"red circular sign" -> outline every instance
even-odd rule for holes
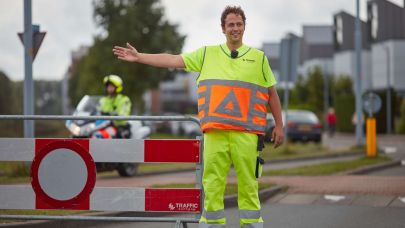
[[[94,188],[96,179],[96,167],[94,161],[89,153],[88,149],[86,149],[78,143],[77,143],[72,140],[51,140],[50,143],[43,147],[37,152],[35,157],[32,163],[31,170],[31,183],[36,196],[43,200],[46,203],[56,208],[69,208],[80,203],[83,199],[88,198]],[[76,153],[81,157],[85,164],[87,169],[87,180],[85,185],[82,191],[78,194],[72,198],[66,200],[62,200],[56,199],[48,195],[43,189],[40,184],[38,176],[39,168],[41,163],[45,157],[57,149],[68,149]]]

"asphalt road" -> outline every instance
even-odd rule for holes
[[[387,208],[379,207],[357,206],[327,205],[301,205],[279,204],[263,204],[263,215],[265,222],[264,227],[269,228],[313,228],[317,227],[322,228],[339,228],[343,227],[348,228],[358,228],[362,227],[373,228],[403,228],[405,223],[405,208]],[[88,227],[111,228],[161,228],[174,227],[174,224],[162,223],[116,223],[112,224],[99,224]],[[237,209],[226,210],[226,214],[228,219],[228,223],[226,227],[232,228],[239,227],[239,223],[237,215]],[[198,224],[189,224],[188,228],[197,228]]]
[[[386,169],[373,172],[372,172],[367,175],[378,176],[405,176],[405,166],[397,166],[395,167],[394,167]]]

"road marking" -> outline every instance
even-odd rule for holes
[[[397,152],[397,148],[395,147],[386,147],[385,146],[384,151],[386,154],[396,153]]]
[[[405,166],[405,160],[402,160],[401,163],[402,166]]]
[[[337,195],[325,195],[324,197],[325,199],[330,201],[337,202],[345,199],[346,198],[345,196]]]
[[[405,197],[399,197],[399,200],[403,202],[404,204],[405,202]]]

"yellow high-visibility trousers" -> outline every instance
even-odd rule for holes
[[[213,130],[204,134],[204,162],[203,185],[205,195],[204,202],[204,210],[200,222],[199,228],[221,227],[225,227],[226,221],[224,210],[224,194],[226,183],[228,173],[232,163],[236,172],[238,184],[238,202],[240,223],[241,227],[254,227],[263,228],[263,222],[260,210],[260,203],[258,195],[258,182],[255,175],[257,158],[258,154],[257,148],[258,136],[255,134],[235,131]]]

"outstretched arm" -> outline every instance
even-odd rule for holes
[[[275,148],[282,144],[282,143],[284,139],[283,122],[282,121],[281,106],[278,94],[276,89],[272,86],[273,87],[269,87],[268,91],[269,95],[269,103],[268,101],[273,116],[275,121],[275,125],[274,129],[272,133],[272,141],[274,142],[274,146]]]
[[[166,54],[166,53],[159,54],[155,54],[139,53],[134,47],[127,43],[127,47],[114,46],[113,52],[119,59],[130,62],[136,62],[157,67],[168,68],[185,68],[185,65],[181,56],[179,55]]]

